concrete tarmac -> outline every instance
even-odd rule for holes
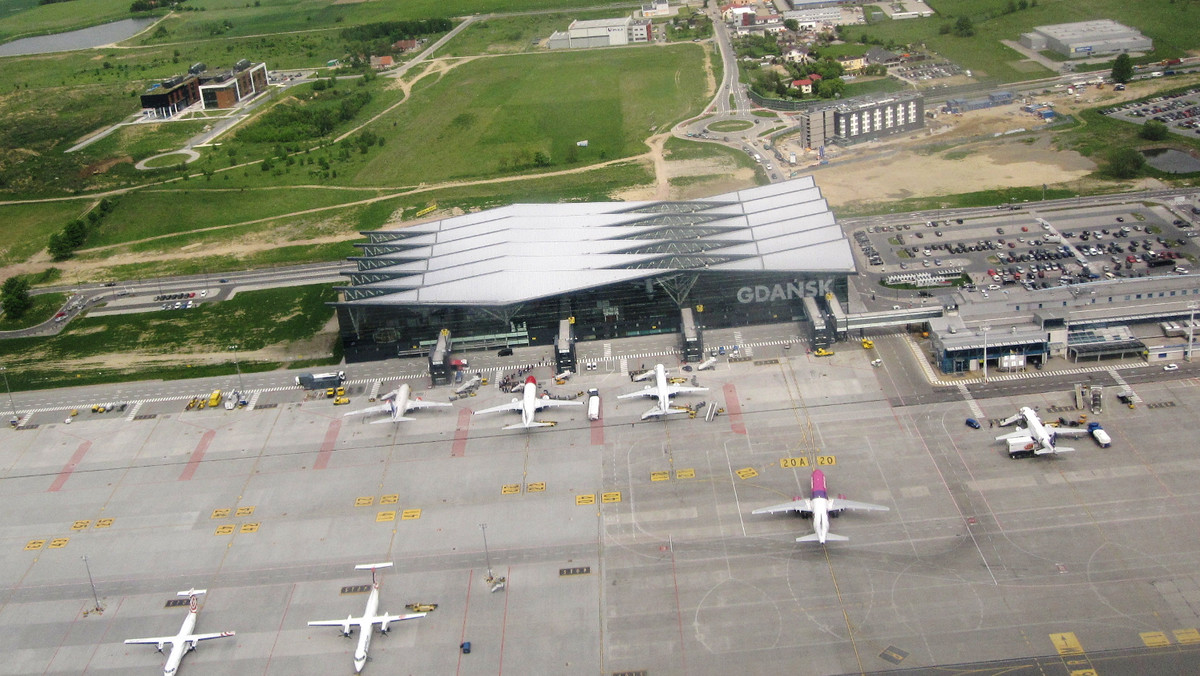
[[[1071,391],[1062,379],[1042,378],[1015,394],[922,385],[901,336],[879,336],[875,352],[840,343],[833,357],[813,358],[787,326],[705,334],[710,344],[753,345],[709,371],[682,374],[669,336],[580,345],[581,359],[599,364],[549,391],[570,396],[595,386],[603,395],[602,420],[587,421],[585,406],[540,412],[555,428],[503,431],[516,414],[470,415],[513,398],[492,386],[504,370],[490,357],[471,360],[489,368],[490,385],[447,408],[416,411],[401,425],[341,416],[399,381],[352,377],[348,407],[289,388],[263,388],[251,409],[183,410],[186,399],[139,399],[140,384],[122,385],[126,413],[80,414],[66,425],[63,410],[42,408],[25,419],[26,430],[0,430],[0,580],[0,674],[153,674],[162,666],[153,646],[122,644],[124,638],[175,634],[187,607],[166,607],[180,589],[207,587],[196,632],[236,630],[236,637],[205,642],[183,662],[182,674],[351,674],[353,645],[337,628],[306,626],[306,621],[361,614],[370,577],[354,564],[392,560],[397,567],[382,574],[381,612],[402,613],[408,603],[437,603],[438,609],[374,637],[366,673],[839,674],[977,664],[988,673],[1065,673],[1093,667],[1103,673],[1193,673],[1200,665],[1200,548],[1191,519],[1200,504],[1200,465],[1190,424],[1200,403],[1200,380],[1139,378],[1122,371],[1143,402],[1131,410],[1111,400],[1099,419],[1114,441],[1106,450],[1086,438],[1070,442],[1079,450],[1051,458],[1010,460],[992,430],[966,428],[965,417],[1004,418],[1025,404],[1070,417]],[[754,509],[808,494],[809,473],[820,466],[832,493],[890,506],[890,512],[846,513],[830,529],[851,539],[822,546],[795,542],[812,524],[793,515],[750,515]],[[715,402],[725,410],[712,421],[680,415],[664,420],[638,420],[654,400],[616,398],[642,388],[627,373],[659,361],[710,390],[677,398],[676,406]],[[411,379],[415,395],[445,401],[453,389]],[[514,361],[540,362],[549,351],[529,348]],[[484,581],[489,567],[508,587],[493,593]],[[82,556],[86,556],[102,611],[97,610]],[[553,367],[539,366],[531,374],[550,383]],[[56,399],[75,402],[86,395],[59,390]]]

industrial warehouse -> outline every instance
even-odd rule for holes
[[[849,243],[811,176],[693,201],[520,204],[434,221],[364,233],[369,241],[357,245],[363,252],[335,304],[347,362],[387,358],[432,346],[443,329],[453,336],[455,350],[552,343],[565,319],[581,341],[678,331],[683,308],[693,308],[700,326],[715,328],[807,319],[814,313],[842,313],[848,278],[856,273]]]

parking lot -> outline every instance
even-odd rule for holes
[[[1102,110],[1102,114],[1136,124],[1142,124],[1149,119],[1165,123],[1170,131],[1181,134],[1200,135],[1200,88],[1194,88],[1184,92],[1159,96],[1144,100],[1129,102],[1119,106]]]
[[[861,269],[873,275],[923,271],[933,273],[960,269],[971,278],[964,291],[978,291],[984,297],[998,290],[1022,289],[1029,291],[1098,280],[1189,273],[1200,251],[1194,238],[1197,234],[1190,210],[1130,204],[1056,211],[1003,208],[990,215],[923,221],[893,225],[869,225],[853,232]]]

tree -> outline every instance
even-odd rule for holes
[[[11,319],[19,319],[32,307],[32,300],[29,293],[30,285],[28,281],[21,277],[15,276],[7,279],[0,288],[0,302],[3,306],[6,316]]]
[[[1121,83],[1127,83],[1132,79],[1133,73],[1133,65],[1129,55],[1123,53],[1118,56],[1115,61],[1112,70],[1111,77],[1114,82]]]
[[[1137,177],[1144,167],[1145,159],[1142,154],[1131,148],[1125,147],[1118,147],[1110,150],[1107,155],[1107,162],[1106,173],[1115,178],[1125,179]]]
[[[786,29],[792,32],[799,32],[800,28],[799,22],[795,19],[785,19],[783,23]]]
[[[1161,141],[1167,139],[1169,132],[1168,128],[1165,123],[1154,120],[1149,120],[1144,124],[1139,132],[1139,137],[1153,141]]]
[[[975,35],[975,30],[972,22],[968,16],[960,16],[955,22],[953,31],[956,36],[961,37],[971,37]]]

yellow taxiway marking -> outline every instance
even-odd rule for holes
[[[670,472],[666,471],[659,471],[655,472],[651,472],[651,481],[653,482],[666,481],[670,479]]]
[[[521,484],[506,484],[502,486],[502,495],[508,495],[517,494],[521,492]]]
[[[780,459],[780,466],[785,469],[790,468],[800,468],[809,466],[808,458],[804,457],[789,457]]]
[[[114,518],[104,518],[96,520],[95,528],[107,528],[111,526],[114,522]]]
[[[47,548],[50,549],[62,548],[66,546],[69,540],[68,538],[55,538],[50,540]]]
[[[591,505],[595,504],[595,494],[587,494],[585,495],[576,495],[576,502],[577,506]]]
[[[602,494],[602,503],[617,503],[621,502],[622,498],[621,492],[606,492]]]
[[[255,510],[255,506],[243,506],[236,509],[235,516],[241,517],[242,516],[249,516],[253,514]]]
[[[246,523],[241,526],[240,531],[242,533],[252,533],[257,531],[259,527],[259,522],[249,522],[251,523]]]
[[[402,520],[415,520],[420,518],[421,514],[421,509],[407,509],[402,511],[401,516]]]
[[[832,455],[827,455],[823,456],[816,456],[816,464],[819,466],[829,466],[836,465],[836,457]]]
[[[758,472],[754,468],[749,467],[736,470],[735,474],[742,479],[749,479],[758,476]]]
[[[210,517],[212,519],[226,518],[230,516],[231,512],[230,508],[223,508],[219,509],[214,509]]]
[[[691,479],[695,478],[695,470],[690,468],[686,469],[681,469],[676,471],[676,479]]]
[[[534,482],[526,485],[526,492],[544,492],[546,488],[546,482]]]
[[[355,499],[354,505],[358,507],[365,506],[370,506],[374,504],[374,496],[363,496]]]
[[[388,505],[397,504],[399,499],[399,494],[388,494],[380,497],[379,505]]]
[[[215,535],[219,536],[232,534],[236,527],[232,524],[223,524],[216,529]]]
[[[1073,656],[1082,655],[1084,651],[1076,636],[1073,632],[1066,632],[1064,633],[1053,633],[1049,635],[1052,642],[1058,653],[1062,656]]]
[[[71,530],[83,530],[88,528],[91,524],[91,520],[78,520],[73,523]]]
[[[376,522],[390,522],[395,520],[396,516],[396,511],[381,511],[377,513]]]
[[[1200,643],[1200,631],[1195,628],[1188,628],[1186,629],[1178,629],[1173,632],[1176,639],[1180,644],[1189,645]]]
[[[36,540],[31,540],[25,545],[24,549],[28,551],[33,550],[40,550],[44,546],[46,541],[43,539],[34,539]]]
[[[1139,635],[1144,644],[1148,647],[1169,647],[1171,643],[1169,639],[1165,633],[1160,631],[1154,631],[1150,632],[1141,632]]]

